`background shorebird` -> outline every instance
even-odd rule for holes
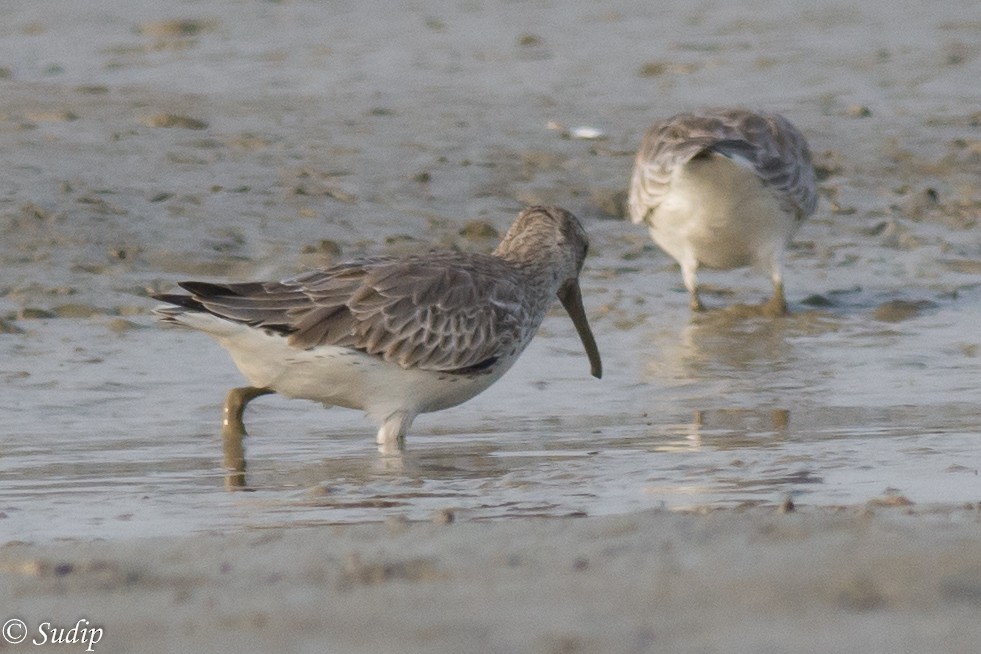
[[[154,310],[163,322],[199,330],[215,338],[229,353],[251,386],[230,390],[225,401],[223,430],[226,437],[246,434],[241,415],[248,401],[270,392],[364,411],[380,425],[376,439],[383,452],[403,446],[405,434],[416,415],[458,405],[486,389],[509,369],[531,340],[556,296],[570,314],[589,358],[593,376],[601,377],[601,360],[584,311],[578,279],[588,248],[588,237],[576,217],[561,208],[535,206],[523,210],[492,254],[439,251],[401,258],[383,257],[360,259],[282,281],[241,283],[180,282],[189,295],[169,294],[154,297],[170,304]]]
[[[766,314],[782,314],[786,312],[781,269],[784,249],[805,218],[814,212],[817,202],[816,181],[808,146],[802,134],[781,115],[738,109],[721,109],[679,114],[651,126],[645,134],[635,160],[627,207],[633,222],[646,224],[654,241],[680,264],[692,310],[703,310],[697,287],[697,267],[728,269],[752,265],[769,271],[774,287],[773,298],[763,306]]]

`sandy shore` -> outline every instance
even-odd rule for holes
[[[390,523],[339,527],[280,529],[168,539],[30,545],[11,543],[0,549],[0,604],[27,624],[33,640],[42,621],[69,627],[84,619],[105,632],[94,651],[471,652],[975,652],[981,635],[981,515],[975,507],[930,510],[905,507],[866,507],[786,513],[756,509],[690,514],[655,512],[604,518],[506,521],[489,523]]]

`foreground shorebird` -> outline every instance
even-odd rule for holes
[[[769,271],[774,287],[774,297],[763,306],[766,313],[781,314],[786,312],[781,270],[783,251],[805,218],[814,212],[817,202],[815,175],[805,137],[781,115],[737,109],[722,109],[677,115],[656,123],[646,132],[636,157],[627,204],[633,223],[646,223],[654,241],[680,264],[692,310],[703,310],[697,287],[697,267],[729,269],[752,265]]]
[[[601,360],[584,311],[578,279],[588,248],[588,237],[575,216],[558,207],[531,207],[522,211],[492,255],[441,251],[400,258],[382,257],[361,259],[276,282],[232,283],[183,282],[179,285],[191,295],[159,295],[154,298],[170,304],[154,310],[162,321],[206,332],[226,349],[252,386],[231,389],[223,406],[225,437],[246,435],[241,415],[248,401],[270,392],[364,411],[378,423],[377,441],[383,452],[401,447],[408,429],[416,415],[458,405],[486,389],[509,369],[533,337],[556,296],[569,313],[586,350],[594,377],[601,377]]]

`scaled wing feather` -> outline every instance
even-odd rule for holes
[[[493,256],[478,257],[441,253],[404,259],[375,258],[306,273],[281,282],[230,284],[187,283],[182,285],[209,312],[226,319],[285,333],[293,346],[305,349],[327,344],[354,348],[406,367],[448,371],[470,368],[497,357],[521,339],[525,315],[519,315],[521,304],[501,300],[523,291],[500,267],[505,264]]]
[[[682,114],[655,124],[647,131],[638,154],[631,191],[632,218],[634,222],[643,222],[651,210],[659,205],[668,192],[674,170],[700,155],[713,152],[741,160],[753,168],[763,184],[773,189],[783,206],[801,220],[815,211],[817,200],[813,167],[806,141],[797,129],[784,118],[775,114],[758,114],[741,109],[703,114]]]

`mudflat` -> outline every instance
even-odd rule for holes
[[[981,601],[977,410],[981,184],[977,80],[981,78],[981,14],[968,0],[910,6],[736,2],[711,4],[618,2],[572,8],[547,2],[320,3],[227,1],[42,3],[9,0],[0,29],[0,417],[5,454],[0,459],[0,597],[5,620],[23,620],[25,643],[75,627],[104,629],[95,651],[814,651],[975,651]],[[205,337],[160,329],[150,319],[151,293],[172,290],[179,279],[272,279],[352,257],[448,247],[489,251],[523,205],[560,204],[581,218],[592,240],[583,278],[584,300],[606,365],[603,381],[593,380],[569,320],[551,317],[507,378],[468,404],[416,420],[404,457],[379,457],[368,422],[354,412],[265,397],[249,408],[248,471],[228,492],[217,423],[222,395],[242,380],[222,351]],[[766,276],[754,271],[705,274],[707,314],[692,318],[677,268],[622,211],[634,152],[649,122],[689,108],[734,104],[782,112],[808,137],[819,172],[822,202],[795,239],[784,278],[792,316],[771,321],[742,310],[769,292]]]

